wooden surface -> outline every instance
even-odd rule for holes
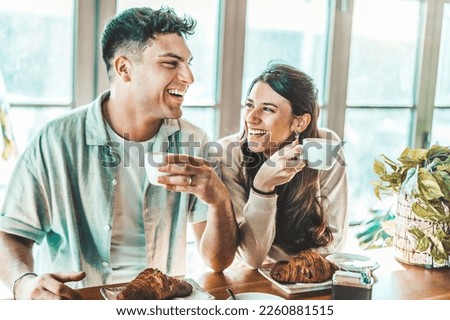
[[[372,300],[408,300],[431,299],[450,299],[450,269],[427,269],[398,262],[394,258],[392,248],[369,250],[363,252],[364,255],[376,260],[381,266],[373,272],[375,283],[372,289]],[[231,288],[235,293],[250,292],[261,292],[274,294],[290,300],[316,300],[331,299],[331,289],[289,295],[274,285],[256,270],[252,270],[240,264],[237,264],[221,273],[209,272],[194,274],[190,274],[185,277],[193,279],[203,288],[217,299],[220,300],[228,298],[227,288]],[[84,299],[103,299],[99,291],[100,287],[91,287],[79,290]]]

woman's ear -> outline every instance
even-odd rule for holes
[[[297,116],[295,117],[293,125],[294,125],[293,131],[296,132],[303,132],[307,128],[311,121],[311,115],[307,113],[301,116]]]
[[[130,75],[129,73],[130,69],[130,65],[129,61],[126,57],[120,56],[114,60],[114,68],[117,75],[125,82],[131,81],[130,80]]]

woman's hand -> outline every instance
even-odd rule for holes
[[[205,159],[184,154],[169,154],[165,160],[168,164],[158,169],[161,172],[166,172],[171,174],[158,177],[158,182],[163,184],[167,190],[190,193],[196,196],[205,203],[210,205],[219,203],[225,201],[229,201],[229,195],[228,190],[214,170],[210,162]]]
[[[255,177],[253,185],[256,189],[265,192],[273,192],[276,186],[282,185],[290,181],[294,177],[296,173],[302,170],[306,163],[298,157],[302,156],[303,151],[297,140],[289,144],[287,145],[276,152],[269,158],[265,162],[261,167]]]
[[[77,300],[81,299],[81,295],[75,290],[64,284],[65,282],[78,281],[82,280],[86,276],[85,272],[75,272],[71,273],[60,273],[44,274],[40,276],[27,276],[20,280],[16,287],[15,293],[16,299],[49,300],[64,300],[66,299]]]

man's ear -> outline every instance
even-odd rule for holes
[[[122,81],[126,82],[130,81],[130,62],[126,57],[120,56],[114,60],[114,66],[115,72],[122,80]]]
[[[307,128],[311,121],[311,115],[307,113],[301,116],[296,116],[294,120],[294,126],[293,131],[296,132],[303,132]]]

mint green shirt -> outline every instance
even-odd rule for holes
[[[105,92],[93,102],[49,123],[34,140],[20,157],[12,176],[5,201],[0,213],[0,230],[33,240],[37,244],[34,248],[35,262],[35,272],[40,273],[83,270],[88,274],[83,281],[75,283],[74,287],[90,286],[110,283],[112,270],[110,253],[111,235],[116,190],[118,183],[118,163],[121,159],[109,141],[101,111],[101,102],[109,99],[109,92]],[[146,182],[142,202],[142,212],[145,232],[147,264],[171,275],[183,275],[186,269],[186,231],[188,222],[206,221],[207,206],[188,193],[170,192],[159,186],[154,186]],[[163,123],[153,145],[153,150],[188,154],[205,157],[204,146],[208,140],[204,131],[181,119],[167,119]]]

